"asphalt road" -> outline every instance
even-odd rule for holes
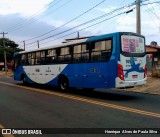
[[[15,82],[10,78],[0,78],[0,125],[2,125],[6,128],[160,128],[160,96],[156,95],[144,94],[122,91],[110,89],[106,89],[96,90],[93,92],[89,91],[85,91],[81,89],[71,89],[67,92],[60,92],[57,88],[50,86],[38,85],[34,85],[24,86],[20,83]],[[105,135],[77,135],[75,136],[103,136],[107,136]],[[75,135],[54,135],[55,136],[72,136],[74,137]],[[143,135],[144,136],[154,136],[152,135]],[[52,136],[50,135],[43,135],[46,136]],[[114,136],[113,134],[108,136]]]

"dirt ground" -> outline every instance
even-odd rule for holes
[[[148,77],[147,80],[147,84],[145,85],[134,87],[135,88],[125,89],[129,91],[130,89],[130,91],[139,92],[143,93],[156,94],[160,95],[160,78],[150,77]]]
[[[2,78],[13,77],[13,72],[11,71],[4,72],[6,71],[0,71],[0,78]]]
[[[160,95],[160,78],[157,78],[149,76],[147,80],[147,84],[145,85],[134,87],[135,88],[124,89],[122,90],[131,91],[143,93],[153,94],[157,94]],[[9,78],[13,77],[13,72],[10,71],[6,73],[7,72],[1,71],[0,72],[0,78]]]

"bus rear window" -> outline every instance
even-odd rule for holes
[[[143,53],[145,52],[145,48],[144,39],[143,37],[134,36],[126,35],[122,35],[121,38],[121,43],[122,41],[121,45],[122,51],[128,53]]]

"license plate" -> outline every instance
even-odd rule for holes
[[[138,75],[132,75],[132,78],[138,78]]]

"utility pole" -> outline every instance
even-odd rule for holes
[[[9,34],[8,33],[2,32],[0,34],[3,34],[3,40],[4,52],[4,67],[6,74],[7,72],[7,62],[6,55],[5,42],[4,37],[5,39],[5,34]]]
[[[137,34],[141,34],[141,19],[140,8],[140,4],[141,0],[136,0],[136,32]]]
[[[38,46],[39,49],[39,39],[37,42]]]
[[[25,41],[23,41],[24,45],[24,52],[25,50]]]
[[[80,35],[78,31],[77,34],[77,38],[80,38]]]
[[[159,34],[160,32],[160,22],[159,24]]]

